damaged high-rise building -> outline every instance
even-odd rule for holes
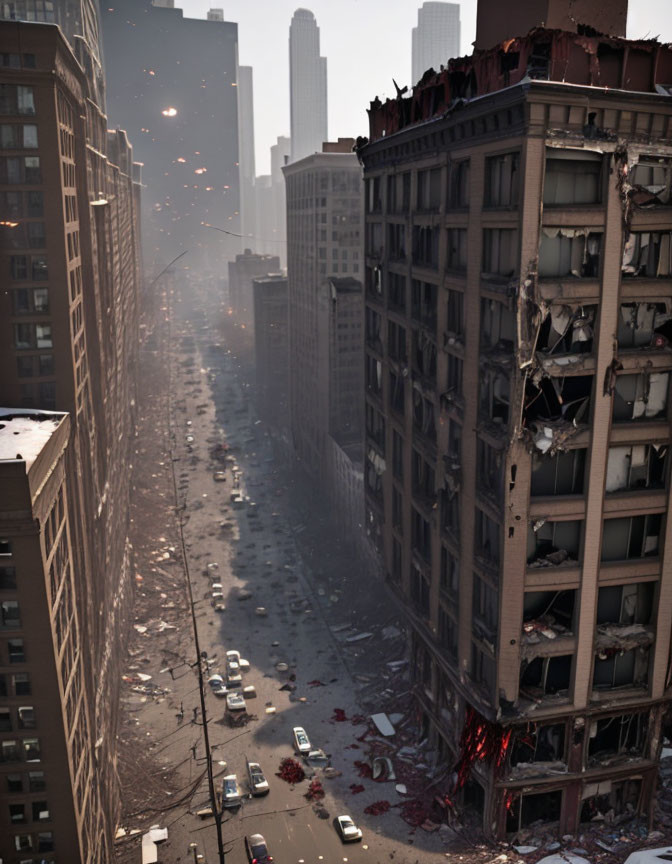
[[[0,20],[0,357],[0,452],[0,859],[11,864],[35,860],[104,864],[112,860],[120,801],[116,739],[119,717],[119,688],[132,596],[129,504],[133,471],[118,468],[132,465],[135,429],[138,328],[137,309],[141,267],[139,241],[140,171],[124,131],[108,132],[102,99],[103,80],[96,26],[60,30],[45,14],[43,23]],[[57,13],[56,20],[77,4],[43,2],[38,11]],[[38,4],[25,2],[14,17],[34,17]],[[84,23],[96,4],[81,2]]]
[[[574,3],[550,0],[534,16],[509,21],[501,4],[480,4],[476,52],[424,77],[409,97],[370,104],[370,139],[358,142],[366,180],[366,454],[367,527],[383,551],[388,581],[405,605],[411,625],[415,691],[429,738],[454,773],[442,788],[445,807],[473,805],[487,832],[503,838],[538,822],[571,833],[594,819],[652,815],[663,715],[669,703],[672,525],[667,519],[670,496],[670,374],[672,370],[672,49],[655,42],[623,39],[626,4]]]

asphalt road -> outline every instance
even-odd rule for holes
[[[246,703],[253,718],[244,731],[228,727],[224,700],[207,693],[210,738],[215,750],[219,783],[224,773],[236,773],[241,786],[245,783],[245,758],[260,762],[271,788],[264,798],[244,798],[241,808],[224,814],[223,833],[229,864],[245,863],[244,835],[262,832],[277,863],[418,861],[423,852],[394,838],[382,827],[387,817],[365,817],[362,808],[373,800],[396,795],[393,790],[367,789],[367,794],[353,796],[347,785],[359,779],[351,764],[358,754],[348,750],[362,729],[331,719],[335,708],[343,709],[349,717],[358,714],[351,664],[366,661],[367,649],[344,651],[333,631],[351,622],[354,607],[351,581],[365,574],[354,573],[351,553],[332,539],[315,561],[307,562],[298,548],[297,535],[305,529],[288,503],[287,478],[275,463],[272,440],[257,421],[247,374],[227,344],[212,308],[207,310],[194,292],[176,291],[173,316],[173,418],[178,488],[186,519],[185,530],[201,645],[215,661],[212,670],[224,674],[224,651],[236,648],[251,664],[242,684],[254,684],[258,695]],[[282,757],[293,755],[291,729],[297,724],[305,727],[314,746],[323,747],[344,776],[336,780],[324,779],[326,819],[305,798],[307,780],[293,788],[275,775]],[[200,823],[192,818],[191,834],[208,863],[217,861],[213,820]],[[335,816],[348,812],[365,833],[361,843],[343,844],[333,825]],[[208,563],[221,584],[227,609],[218,615],[209,602]],[[210,453],[219,441],[229,444],[240,475],[236,478],[230,465],[216,465]],[[198,727],[192,725],[183,735],[183,750],[196,744],[196,764],[202,766],[203,750]],[[232,507],[230,499],[235,486],[250,500],[241,508]],[[192,811],[208,803],[205,783],[192,803]],[[226,469],[226,482],[214,482],[213,469]],[[289,664],[287,673],[276,670],[278,661]],[[279,689],[288,683],[297,685],[294,693]],[[373,601],[383,611],[386,605],[383,597]],[[185,701],[185,713],[189,718],[193,702]],[[268,610],[263,618],[255,613],[258,606]],[[316,679],[325,686],[309,686]]]

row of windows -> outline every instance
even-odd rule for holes
[[[30,678],[28,673],[14,673],[8,676],[4,673],[0,673],[0,697],[19,696],[31,695],[31,685]]]
[[[3,218],[9,220],[18,220],[26,217],[31,218],[38,218],[44,216],[44,194],[40,191],[32,190],[34,191],[10,191],[0,192],[0,211],[4,214]]]
[[[33,762],[39,762],[41,758],[40,742],[38,738],[24,738],[20,739],[0,740],[0,762],[4,763],[20,761]]]
[[[4,156],[0,158],[0,184],[9,185],[37,185],[42,183],[42,177],[39,156]]]
[[[40,221],[22,222],[3,226],[0,234],[0,238],[5,248],[20,250],[21,249],[44,249],[46,246],[46,230],[45,223]]]
[[[18,706],[14,711],[7,707],[0,707],[0,731],[4,732],[13,731],[13,729],[34,729],[36,725],[35,709],[31,706]]]
[[[45,281],[49,278],[48,269],[48,262],[46,255],[14,255],[10,257],[10,275],[12,280],[17,281]]]
[[[24,54],[0,52],[0,66],[8,68],[27,68],[32,69],[36,68],[36,55],[33,53],[22,53]],[[10,6],[9,2],[0,4],[1,17],[7,19],[9,16],[5,7]]]
[[[17,350],[53,348],[53,344],[51,323],[23,323],[14,325],[14,345]]]
[[[38,127],[34,124],[10,124],[2,123],[0,126],[0,148],[5,149],[34,149],[38,148]]]
[[[48,822],[51,818],[49,808],[46,801],[34,801],[27,804],[21,803],[8,805],[9,817],[10,824],[23,824],[30,821],[35,822]]]
[[[0,115],[35,115],[35,111],[34,92],[32,87],[22,85],[8,84],[0,84]]]

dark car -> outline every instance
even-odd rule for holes
[[[272,862],[273,858],[269,854],[265,839],[261,834],[253,834],[245,837],[245,847],[248,859],[251,864],[266,864],[266,862]]]

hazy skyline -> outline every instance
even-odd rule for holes
[[[289,135],[290,123],[289,92],[289,26],[295,10],[303,5],[315,14],[321,37],[321,54],[328,59],[328,125],[331,139],[368,134],[366,107],[376,95],[383,99],[394,94],[393,78],[402,86],[411,84],[411,35],[422,0],[405,0],[391,3],[387,0],[340,0],[336,3],[319,0],[302,4],[296,0],[231,0],[223,5],[225,20],[239,23],[239,63],[254,68],[254,103],[256,170],[258,175],[270,173],[270,148],[279,135]],[[672,17],[669,13],[669,0],[631,0],[628,18],[628,38],[658,37],[672,43]],[[470,54],[476,26],[476,0],[461,3],[461,54]],[[175,5],[183,8],[186,16],[205,18],[208,10],[221,4],[212,0],[175,0]]]

